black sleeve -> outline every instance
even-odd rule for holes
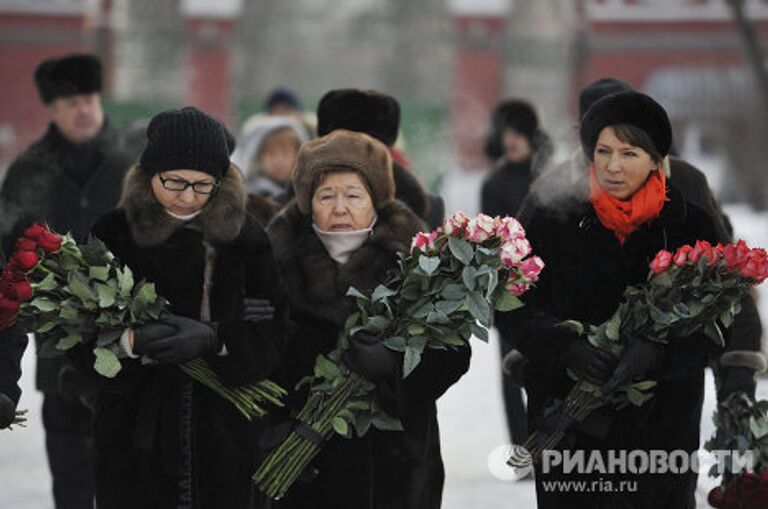
[[[21,375],[21,369],[20,362],[28,341],[26,334],[15,328],[0,330],[0,393],[4,394],[17,404],[21,394],[21,391],[18,385],[18,381]]]
[[[242,321],[241,314],[241,303],[227,312],[225,321],[219,323],[218,334],[222,342],[226,347],[228,354],[223,356],[212,355],[207,358],[211,365],[228,384],[235,386],[255,382],[272,376],[280,364],[287,350],[292,327],[288,317],[288,302],[283,283],[272,252],[268,247],[258,252],[250,252],[247,257],[245,297],[268,299],[276,309],[273,319],[268,321],[253,323]]]
[[[389,379],[377,383],[379,396],[382,406],[387,412],[397,416],[404,415],[436,401],[468,371],[471,354],[471,349],[468,344],[455,350],[428,349],[423,353],[420,364],[403,380],[402,375],[402,355],[398,355],[398,364],[396,370]]]
[[[561,355],[571,342],[577,339],[577,334],[557,326],[564,320],[552,314],[547,308],[546,304],[549,300],[549,296],[556,284],[545,266],[536,285],[523,296],[524,306],[514,311],[495,314],[495,324],[503,338],[509,342],[533,363],[543,367],[559,368]],[[552,223],[543,211],[533,205],[533,200],[529,200],[521,211],[520,218],[535,253],[547,263],[553,259],[549,254],[548,244],[558,236],[553,234],[550,227]]]

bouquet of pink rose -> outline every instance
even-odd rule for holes
[[[705,241],[697,241],[694,246],[684,245],[673,254],[662,249],[651,263],[647,284],[638,287],[628,286],[624,293],[624,300],[608,321],[598,326],[590,325],[588,332],[580,322],[570,321],[561,324],[580,334],[586,333],[590,342],[596,347],[620,357],[625,345],[621,338],[630,336],[641,337],[661,343],[684,339],[700,331],[719,345],[725,344],[721,328],[731,326],[734,317],[740,310],[739,302],[748,289],[764,281],[768,274],[768,256],[763,248],[750,249],[742,240],[735,244],[713,246]],[[512,467],[525,468],[538,459],[543,450],[556,447],[569,427],[582,420],[594,410],[607,404],[622,405],[628,404],[643,405],[652,395],[653,381],[629,381],[617,387],[599,386],[568,372],[577,382],[559,408],[561,416],[557,429],[549,435],[537,431],[532,434],[521,448],[517,448],[509,462]]]
[[[104,377],[113,378],[122,370],[119,341],[123,331],[158,319],[168,303],[156,293],[154,284],[144,281],[135,282],[131,268],[119,266],[114,256],[101,241],[91,238],[86,245],[78,246],[70,235],[61,236],[54,233],[45,225],[36,224],[27,229],[19,240],[0,281],[0,330],[19,324],[23,329],[34,333],[44,340],[38,354],[42,358],[58,356],[80,344],[91,349],[95,357],[94,370]],[[234,388],[226,387],[203,359],[195,359],[179,366],[181,370],[231,403],[248,419],[265,415],[264,403],[279,405],[286,391],[267,379],[251,385]],[[145,357],[141,362],[152,363]]]
[[[460,212],[446,220],[441,227],[431,233],[418,233],[413,239],[410,254],[400,253],[397,267],[387,281],[367,295],[351,287],[347,295],[356,299],[358,311],[348,317],[337,348],[327,355],[317,357],[309,398],[298,416],[299,426],[283,443],[268,456],[254,476],[257,486],[270,497],[277,499],[282,497],[321,449],[321,444],[336,433],[344,437],[363,436],[371,426],[385,430],[402,430],[401,423],[381,410],[376,398],[376,386],[349,368],[344,361],[350,338],[361,331],[379,338],[386,347],[403,354],[402,377],[408,377],[419,364],[426,349],[455,349],[464,346],[473,335],[486,342],[493,310],[509,311],[523,305],[518,298],[536,281],[544,265],[539,257],[531,256],[531,246],[520,223],[512,217],[494,218],[480,214],[472,220]]]

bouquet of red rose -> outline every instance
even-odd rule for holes
[[[91,349],[95,357],[94,370],[104,377],[113,378],[122,370],[119,341],[124,331],[158,319],[168,303],[156,293],[154,284],[144,281],[135,282],[131,268],[117,264],[114,256],[100,240],[93,238],[79,247],[70,235],[59,236],[44,225],[33,225],[24,232],[6,266],[0,285],[0,330],[17,324],[26,331],[33,332],[44,341],[37,354],[43,358],[61,355],[79,344]],[[215,373],[203,359],[196,359],[178,366],[186,373],[230,402],[248,419],[264,415],[264,403],[280,405],[285,391],[269,380],[233,389],[224,386]],[[141,362],[152,363],[150,359],[143,358]]]
[[[768,507],[768,401],[764,400],[758,401],[743,392],[736,392],[720,403],[713,418],[716,428],[715,435],[705,444],[706,450],[738,451],[742,453],[751,450],[753,457],[751,472],[733,463],[732,458],[722,458],[722,463],[713,466],[708,475],[714,477],[723,476],[722,484],[709,492],[708,501],[711,506],[720,509],[760,509]]]
[[[742,240],[735,244],[713,246],[705,241],[697,241],[694,246],[684,245],[673,254],[665,250],[659,252],[651,264],[647,283],[642,286],[628,286],[624,293],[624,300],[609,320],[598,326],[590,325],[588,332],[580,322],[570,321],[561,324],[580,334],[586,333],[590,342],[596,347],[620,357],[625,345],[621,337],[641,337],[661,343],[683,339],[700,331],[719,345],[724,345],[722,330],[732,324],[734,315],[740,311],[739,301],[752,286],[762,283],[768,275],[768,256],[763,248],[750,249]],[[599,386],[568,372],[577,382],[557,411],[561,413],[558,428],[548,435],[537,431],[532,434],[521,448],[517,448],[509,462],[512,467],[526,468],[539,459],[543,450],[555,447],[561,440],[569,427],[582,420],[594,410],[608,404],[623,405],[627,404],[642,405],[652,396],[653,381],[631,381],[616,387]]]
[[[446,220],[441,227],[430,233],[418,233],[413,239],[410,254],[399,253],[398,265],[386,283],[378,286],[368,295],[350,287],[347,295],[356,299],[358,311],[348,317],[337,348],[327,355],[317,357],[308,400],[298,416],[299,425],[280,446],[269,455],[254,476],[257,486],[270,497],[277,499],[282,497],[334,433],[347,438],[363,436],[371,426],[388,431],[402,430],[401,422],[381,410],[376,398],[376,386],[349,368],[343,360],[351,337],[360,332],[377,337],[388,349],[403,353],[402,376],[407,378],[419,364],[426,349],[458,349],[475,336],[486,342],[493,310],[509,311],[523,305],[518,298],[536,281],[544,265],[539,257],[531,256],[531,246],[520,223],[512,217],[492,218],[482,214],[471,220],[460,212]]]

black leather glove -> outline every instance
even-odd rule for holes
[[[398,357],[395,352],[384,346],[377,336],[371,335],[364,332],[359,332],[350,338],[350,347],[344,356],[344,360],[349,367],[367,379],[374,380],[384,377],[393,373],[397,365]]]
[[[10,398],[4,394],[0,392],[0,430],[9,427],[13,422],[15,418],[15,414],[16,406]]]
[[[143,340],[139,341],[134,336],[134,350],[136,354],[145,355],[161,363],[182,363],[218,351],[220,344],[215,330],[211,325],[195,320],[171,314],[161,316],[159,324],[142,328],[152,327],[149,332],[153,334],[147,340],[147,334],[143,330],[137,335]],[[156,325],[165,325],[175,329],[170,335],[159,336],[160,330]]]
[[[143,348],[146,344],[156,340],[174,335],[178,330],[176,327],[162,322],[153,322],[146,325],[133,329],[133,352],[138,355],[142,355]]]
[[[273,319],[275,310],[270,301],[267,299],[245,298],[243,302],[243,308],[242,319],[247,322],[254,323],[271,320]]]
[[[610,392],[619,386],[651,371],[657,370],[663,367],[666,352],[665,345],[640,337],[630,337],[622,340],[626,342],[626,346],[622,352],[619,360],[619,364],[614,373],[604,387],[604,392]]]
[[[602,384],[611,377],[618,363],[618,359],[608,352],[602,350],[593,346],[585,337],[582,337],[571,343],[562,355],[561,360],[565,367],[571,370],[580,378],[596,384]]]
[[[723,367],[721,371],[721,383],[718,395],[721,402],[734,392],[744,392],[753,398],[755,397],[756,385],[755,372],[753,369],[745,367]]]

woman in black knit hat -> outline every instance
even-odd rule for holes
[[[642,337],[622,338],[628,344],[619,361],[592,346],[586,338],[556,325],[568,318],[597,325],[609,319],[621,301],[625,286],[645,283],[651,261],[660,249],[672,250],[700,239],[716,243],[716,231],[707,213],[685,200],[680,192],[666,180],[662,165],[671,145],[672,133],[666,112],[651,97],[632,91],[610,95],[596,102],[582,119],[580,134],[582,146],[591,163],[589,171],[566,198],[545,202],[527,200],[519,215],[534,250],[548,263],[537,286],[526,295],[526,307],[498,316],[497,327],[529,361],[524,376],[531,427],[549,433],[559,412],[552,412],[574,385],[569,370],[600,385],[639,379],[656,379],[655,397],[642,407],[600,408],[582,423],[571,428],[557,449],[597,454],[608,466],[611,457],[628,457],[634,451],[682,451],[689,456],[698,449],[704,377],[709,341],[703,337],[688,337],[664,346]],[[634,472],[624,461],[612,472],[597,468],[569,472],[551,465],[548,471],[539,466],[535,476],[539,509],[584,507],[599,508],[658,508],[695,509],[696,474],[690,470],[679,472]],[[584,481],[593,488],[585,490],[546,487],[550,481]],[[609,483],[613,490],[602,489]]]
[[[232,405],[202,385],[196,384],[174,365],[202,356],[227,385],[243,385],[271,376],[281,358],[285,344],[286,302],[268,238],[262,228],[246,213],[246,191],[240,171],[230,163],[231,141],[221,123],[195,108],[164,111],[153,118],[147,129],[147,144],[138,163],[127,174],[119,208],[98,220],[92,231],[136,276],[155,283],[159,294],[169,301],[171,314],[161,317],[161,321],[124,334],[121,340],[123,370],[113,381],[93,376],[99,387],[95,416],[97,503],[100,508],[253,507],[255,494],[250,479],[256,465],[254,442],[265,423],[246,421]],[[261,314],[244,322],[242,300],[247,297],[262,303]],[[92,373],[90,353],[81,351],[77,367]],[[142,366],[140,355],[156,360],[157,364]]]

